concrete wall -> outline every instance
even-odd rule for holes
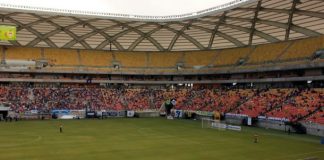
[[[295,131],[291,126],[285,125],[285,123],[284,122],[276,121],[263,120],[256,123],[257,127],[265,128],[270,129],[272,129],[284,131],[288,131],[290,127],[291,132],[295,132]]]
[[[311,123],[302,123],[302,125],[306,127],[307,131],[306,129],[307,134],[319,136],[324,137],[324,125],[322,125]]]
[[[291,132],[295,132],[294,128],[290,127],[292,126],[287,125],[286,126],[284,122],[277,121],[263,120],[259,120],[256,124],[256,126],[262,128],[273,129],[283,131],[288,131],[289,127],[290,128]],[[324,125],[322,125],[311,123],[302,123],[303,126],[307,128],[306,129],[307,134],[312,135],[323,137],[324,137]],[[224,119],[226,120],[224,121],[229,124],[240,125],[242,125],[242,122],[243,118],[237,117],[238,118],[232,117]]]
[[[257,123],[257,126],[263,128],[267,128],[284,131],[288,131],[288,128],[290,128],[291,132],[295,132],[295,130],[291,127],[287,125],[284,124],[284,122],[269,121],[263,120]],[[312,135],[324,137],[324,126],[322,125],[311,123],[302,123],[302,125],[306,128],[306,132],[307,134]]]

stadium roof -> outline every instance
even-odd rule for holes
[[[71,0],[68,1],[60,0],[55,1],[51,0],[0,0],[0,3],[8,5],[7,7],[19,9],[32,10],[45,11],[49,12],[77,14],[92,16],[106,17],[113,18],[128,18],[138,20],[145,20],[146,17],[151,17],[156,19],[148,19],[149,21],[154,20],[161,18],[160,20],[164,20],[163,17],[171,17],[168,19],[176,18],[182,15],[188,15],[188,16],[196,14],[196,15],[203,10],[215,8],[214,10],[219,10],[219,7],[226,8],[231,5],[238,4],[236,5],[246,2],[247,0],[242,1],[238,1],[228,0],[205,0],[201,1],[193,0],[165,0],[161,1],[153,0],[93,0],[89,1]],[[226,4],[230,2],[233,4]]]
[[[105,14],[101,12],[96,12],[72,10],[64,10],[49,8],[23,6],[0,3],[0,24],[13,25],[17,26],[18,33],[17,37],[17,41],[4,42],[0,42],[3,45],[11,45],[33,47],[71,48],[88,49],[130,51],[173,51],[196,50],[206,50],[238,47],[283,41],[302,38],[318,36],[324,34],[324,0],[264,0],[260,1],[250,0],[232,0],[234,1],[200,11],[181,15],[165,16],[140,16],[124,14]]]

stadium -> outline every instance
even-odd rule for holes
[[[156,2],[145,0],[130,1],[114,0],[85,2],[78,1],[0,0],[0,159],[56,160],[111,159],[181,159],[268,160],[324,160],[324,0],[209,0],[204,1],[179,0]],[[111,6],[119,6],[115,11]],[[158,11],[170,11],[162,14]]]

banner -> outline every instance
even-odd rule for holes
[[[88,111],[90,112],[86,112],[87,116],[93,116],[93,117],[97,114],[93,111]]]
[[[273,117],[259,116],[258,115],[258,119],[261,120],[267,120],[276,121],[285,122],[289,122],[289,119],[283,118]]]
[[[9,107],[6,107],[0,106],[0,111],[9,111]]]
[[[227,127],[226,127],[228,130],[241,131],[241,126],[227,125]]]
[[[247,125],[250,126],[252,125],[252,118],[250,117],[248,117],[247,121]]]
[[[107,113],[108,117],[117,117],[118,116],[118,112],[116,111],[108,111]]]
[[[232,117],[236,118],[249,117],[247,115],[243,114],[237,114],[231,113],[227,113],[226,112],[225,117]]]
[[[181,110],[175,110],[174,114],[174,118],[182,118],[183,114],[183,111]]]
[[[211,127],[213,128],[222,129],[226,129],[227,127],[227,125],[222,123],[220,123],[212,122]]]
[[[30,110],[31,114],[37,114],[38,112],[38,110]]]
[[[110,111],[102,112],[102,117],[106,117],[104,118],[111,117],[125,117],[126,116],[126,112],[125,111],[121,111],[111,110]]]
[[[202,116],[213,116],[214,113],[213,112],[203,111],[195,111],[196,114]]]
[[[127,111],[127,117],[134,117],[135,113],[135,111]]]
[[[3,41],[16,40],[16,26],[12,26],[0,25],[0,42],[1,40]]]
[[[216,122],[212,122],[211,125],[212,128],[219,129],[224,129],[237,131],[241,131],[241,126],[229,125],[222,123]]]
[[[52,115],[56,114],[57,115],[70,115],[70,110],[52,110],[51,113]]]

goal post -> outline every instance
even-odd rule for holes
[[[202,118],[201,121],[201,127],[204,128],[212,128],[221,130],[225,130],[226,129],[226,125],[225,123],[221,123],[221,121],[219,120],[215,120],[207,118]]]
[[[226,124],[227,123],[223,123],[219,120],[215,120],[208,118],[202,118],[201,121],[201,127],[204,128],[211,128],[221,130],[227,130],[240,131],[242,130],[241,126]]]

